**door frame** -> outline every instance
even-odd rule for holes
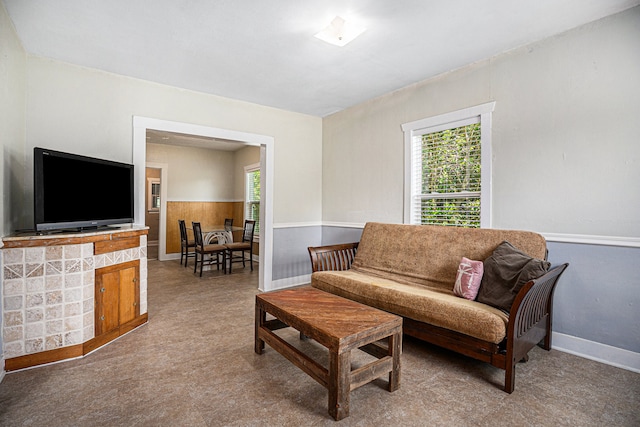
[[[273,240],[273,193],[274,171],[274,138],[270,136],[230,130],[194,124],[170,121],[138,116],[133,116],[133,153],[134,175],[134,224],[144,226],[145,193],[146,143],[146,133],[147,129],[188,134],[233,141],[247,145],[260,147],[261,187],[261,205],[265,207],[260,211],[261,235],[259,241],[259,289],[263,291],[272,290]],[[160,238],[164,235],[166,245],[166,223],[161,215]],[[167,181],[163,175],[162,181],[164,185],[160,188],[167,188]],[[160,203],[166,203],[167,196]]]

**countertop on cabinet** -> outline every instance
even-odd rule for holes
[[[132,225],[131,226],[111,227],[95,230],[79,231],[69,231],[65,230],[52,232],[36,232],[32,231],[21,233],[16,233],[2,237],[0,244],[0,248],[15,248],[37,246],[49,246],[73,244],[90,243],[144,235],[148,234],[148,226]]]

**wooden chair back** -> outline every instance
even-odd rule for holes
[[[243,232],[242,241],[245,242],[253,242],[254,235],[255,229],[255,225],[256,221],[254,220],[245,220],[244,228]]]
[[[181,242],[183,243],[187,243],[188,240],[187,236],[187,232],[186,227],[185,220],[179,219],[178,222],[179,222],[180,234]]]
[[[200,222],[192,222],[192,224],[196,246],[197,247],[202,248],[204,247],[202,233],[201,226]]]

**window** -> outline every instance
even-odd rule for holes
[[[428,224],[473,227],[490,227],[490,202],[491,114],[496,102],[486,104],[405,124],[402,127],[405,134],[405,205],[404,222],[412,224]]]
[[[158,213],[160,208],[160,180],[156,178],[147,178],[147,185],[148,183],[147,194],[148,197],[147,202],[147,208],[148,212],[153,213]]]
[[[245,218],[249,220],[256,220],[255,235],[259,235],[260,231],[260,225],[259,221],[260,217],[260,171],[259,164],[245,166]]]

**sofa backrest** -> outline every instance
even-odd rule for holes
[[[506,240],[525,253],[535,258],[546,259],[546,242],[543,236],[529,231],[468,228],[457,227],[375,223],[366,223],[351,270],[392,279],[400,282],[421,285],[451,291],[455,281],[458,267],[462,257],[483,261],[492,254],[493,250],[501,243]]]

